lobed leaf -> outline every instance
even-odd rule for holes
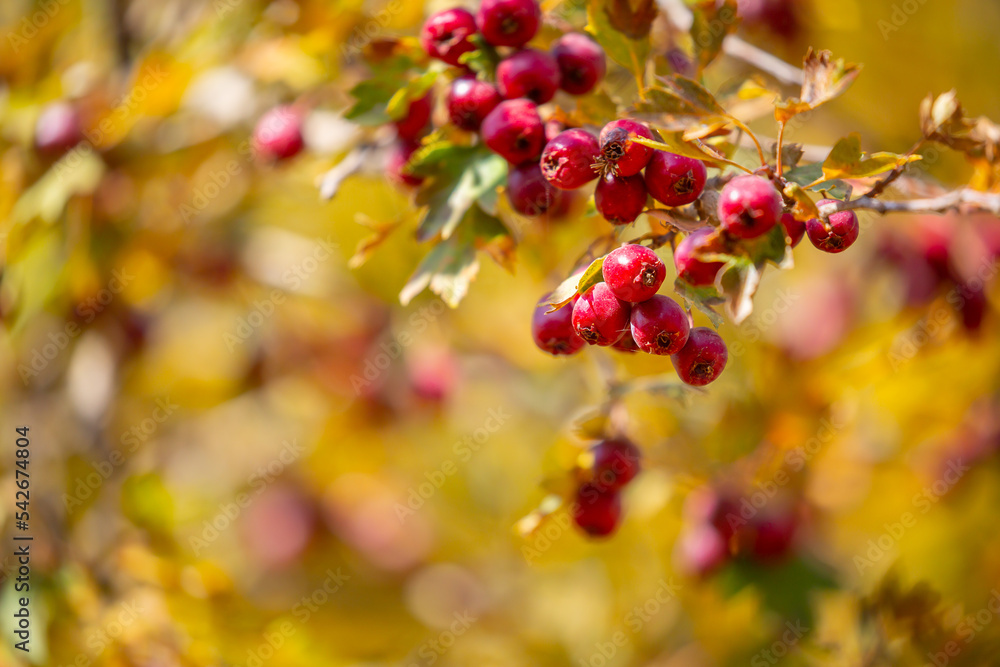
[[[804,78],[800,97],[775,102],[775,119],[780,122],[785,122],[800,113],[812,110],[842,94],[856,79],[861,69],[860,65],[846,63],[843,59],[832,60],[832,52],[824,50],[817,52],[810,47],[804,59]]]

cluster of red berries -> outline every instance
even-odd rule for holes
[[[624,438],[604,439],[589,449],[586,468],[589,472],[589,479],[578,487],[571,511],[576,525],[590,536],[601,537],[609,535],[617,528],[621,518],[621,490],[635,478],[640,471],[641,452],[632,442]]]

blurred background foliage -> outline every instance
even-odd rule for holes
[[[636,391],[623,398],[626,431],[643,449],[645,471],[626,493],[624,525],[609,541],[586,541],[559,511],[529,537],[511,528],[548,493],[563,486],[586,443],[572,424],[606,396],[607,380],[671,373],[665,358],[612,357],[593,349],[567,361],[542,355],[530,341],[530,316],[536,300],[560,281],[606,223],[591,217],[523,225],[513,274],[485,260],[466,300],[454,311],[426,292],[404,309],[397,295],[425,251],[412,237],[417,211],[372,160],[327,204],[317,197],[317,180],[356,142],[359,129],[341,119],[351,86],[368,75],[356,50],[372,37],[411,35],[439,2],[192,0],[5,0],[0,7],[0,202],[4,251],[0,287],[3,450],[0,517],[13,534],[14,427],[31,427],[32,651],[24,656],[5,633],[0,663],[54,665],[736,665],[867,665],[998,664],[1000,579],[997,289],[993,277],[1000,236],[995,219],[864,216],[861,239],[851,254],[825,255],[800,246],[791,271],[767,273],[749,322],[721,328],[731,350],[730,366],[708,392],[684,399]],[[812,0],[792,3],[792,18],[742,25],[742,36],[793,63],[812,45],[866,66],[855,87],[791,133],[790,140],[827,146],[853,130],[868,150],[905,151],[918,137],[917,109],[923,96],[956,88],[968,112],[1000,119],[1000,5],[991,1]],[[687,495],[702,484],[730,485],[746,496],[773,484],[780,469],[789,472],[777,494],[801,507],[795,558],[763,566],[737,562],[708,578],[685,575],[674,556]],[[254,160],[247,143],[253,123],[269,106],[294,101],[308,108],[305,154],[279,167]],[[960,274],[986,277],[986,315],[975,327],[955,308],[957,288],[939,287],[913,254],[943,233]],[[32,148],[35,123],[46,103],[72,99],[86,131],[83,146],[55,159]],[[961,158],[926,160],[927,173],[953,186],[969,179]],[[4,633],[16,604],[10,539],[2,549]],[[397,228],[361,267],[347,267],[359,241],[388,226]],[[724,57],[706,77],[711,90],[750,70]],[[948,469],[957,460],[966,468],[952,484]]]

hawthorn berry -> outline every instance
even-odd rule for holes
[[[567,126],[562,122],[557,119],[552,118],[545,122],[544,126],[545,128],[545,136],[546,142],[551,141],[562,132],[567,129]]]
[[[425,178],[413,174],[407,173],[404,170],[412,155],[420,146],[416,142],[396,141],[388,150],[385,167],[387,176],[391,181],[401,185],[410,186],[419,186]]]
[[[860,230],[858,218],[852,209],[845,211],[840,211],[828,216],[829,228],[819,219],[813,218],[806,222],[806,232],[810,240],[815,247],[825,252],[832,253],[838,253],[842,252],[852,245],[857,240]],[[819,202],[818,206],[834,203],[839,203],[835,200],[826,199]]]
[[[446,104],[451,122],[459,128],[470,131],[478,131],[485,117],[500,103],[502,99],[498,90],[491,84],[477,79],[473,76],[463,76],[453,80],[446,98]]]
[[[43,153],[54,155],[63,153],[71,149],[83,139],[83,134],[79,115],[73,106],[65,102],[54,102],[44,107],[36,122],[34,134],[34,141],[36,149]]]
[[[725,263],[720,261],[712,262],[700,260],[699,255],[721,251],[713,228],[701,228],[687,235],[677,246],[674,252],[674,262],[678,277],[693,286],[700,286],[713,285],[720,270],[724,267]]]
[[[593,476],[592,483],[602,490],[618,491],[632,481],[641,470],[641,451],[630,441],[623,438],[603,440],[590,449],[593,457],[592,472]]]
[[[476,18],[465,8],[456,7],[438,12],[428,17],[421,30],[420,41],[423,48],[428,55],[454,66],[460,66],[459,57],[465,53],[475,50],[476,46],[468,39],[477,32]]]
[[[617,351],[630,354],[638,352],[639,348],[633,337],[630,328],[628,328],[620,340],[613,344],[611,348]]]
[[[797,528],[797,521],[793,512],[786,512],[770,516],[758,517],[753,523],[752,553],[758,561],[771,562],[779,560],[787,555],[792,546]]]
[[[304,145],[302,133],[302,114],[295,108],[288,105],[282,105],[271,109],[262,116],[255,127],[253,135],[253,145],[258,153],[267,158],[280,160],[292,157],[299,153]]]
[[[565,190],[573,190],[581,187],[598,176],[593,166],[600,152],[597,138],[587,131],[580,129],[569,129],[560,133],[547,143],[542,153],[541,164],[542,173],[553,186]]]
[[[652,139],[651,131],[642,123],[629,119],[620,119],[607,123],[600,133],[599,142],[601,149],[600,161],[605,171],[617,176],[632,176],[637,174],[646,166],[655,150],[631,140],[637,137]]]
[[[690,330],[690,334],[686,344],[677,352],[671,356],[672,363],[681,380],[687,384],[694,386],[703,386],[712,382],[721,374],[725,367],[728,359],[728,351],[720,335],[707,327],[695,327]]]
[[[553,98],[560,85],[560,71],[555,59],[548,53],[532,49],[523,49],[502,60],[496,68],[496,77],[499,90],[504,99],[527,98],[538,104],[544,104]]]
[[[619,492],[615,490],[603,490],[595,484],[587,483],[580,486],[578,490],[572,508],[573,519],[577,526],[590,536],[599,537],[607,536],[614,532],[620,522],[621,514],[621,504]]]
[[[744,175],[735,178],[725,185],[719,197],[718,212],[722,227],[734,237],[746,239],[755,238],[766,233],[778,223],[782,214],[783,202],[779,193],[769,180],[755,175]]]
[[[476,23],[485,40],[493,46],[521,47],[533,38],[538,31],[541,15],[540,7],[535,0],[483,0],[476,16]]]
[[[580,350],[586,344],[575,332],[572,323],[572,305],[568,305],[552,312],[547,312],[550,307],[544,299],[536,306],[532,319],[532,336],[537,346],[543,351],[555,356],[566,356],[574,354]]]
[[[562,35],[552,46],[551,51],[557,62],[561,75],[561,89],[573,95],[583,95],[589,93],[603,78],[606,72],[605,56],[603,50],[594,40],[582,33],[573,32]]]
[[[488,147],[514,165],[536,160],[539,156],[545,142],[544,127],[534,102],[526,99],[517,99],[500,102],[484,119],[481,128],[481,136]]]
[[[406,116],[394,122],[399,137],[404,140],[416,140],[419,136],[430,120],[432,109],[431,95],[428,94],[423,97],[412,101],[408,108]]]
[[[704,189],[707,178],[707,169],[702,161],[664,151],[654,151],[645,169],[644,177],[647,189],[653,198],[668,206],[674,207],[687,205],[695,201],[701,194]]]
[[[680,571],[697,576],[707,576],[724,564],[729,559],[729,554],[727,542],[719,532],[710,524],[698,524],[682,531],[675,546],[675,557],[677,561],[677,566]]]
[[[644,181],[641,175],[625,176],[616,176],[608,174],[599,180],[595,190],[595,206],[605,219],[616,225],[631,224],[645,210],[647,199],[647,193]]]
[[[629,304],[617,298],[603,281],[591,287],[579,297],[573,307],[572,316],[573,328],[581,338],[589,344],[601,346],[610,346],[621,339],[629,326],[630,310]]]
[[[786,235],[790,241],[790,247],[794,248],[800,243],[806,231],[806,224],[797,218],[791,212],[787,212],[782,215],[780,222],[785,231]]]
[[[661,355],[671,355],[680,351],[688,341],[691,331],[690,322],[686,312],[673,300],[663,295],[656,295],[641,303],[633,305],[630,319],[632,336],[641,350],[650,354]]]
[[[644,302],[654,296],[665,279],[666,271],[664,264],[652,249],[636,244],[627,244],[610,252],[605,258],[602,267],[604,281],[615,296],[630,303]]]
[[[513,209],[520,214],[527,216],[538,216],[557,206],[561,200],[563,193],[548,182],[544,177],[538,164],[533,162],[529,162],[509,169],[507,180],[507,195]]]
[[[957,299],[948,299],[954,302],[960,312],[963,326],[969,332],[977,332],[981,327],[989,305],[982,282],[971,281],[956,284]]]

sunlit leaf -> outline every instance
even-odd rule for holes
[[[862,66],[847,63],[842,59],[833,60],[832,52],[826,50],[817,52],[810,48],[805,57],[803,66],[804,78],[800,96],[777,102],[775,106],[775,117],[779,122],[786,121],[800,113],[814,109],[842,94],[853,82],[860,72]]]
[[[582,273],[571,276],[564,281],[548,296],[546,303],[552,306],[549,312],[559,309],[569,303],[578,293],[582,294],[595,284],[603,281],[602,271],[604,256],[594,259]]]
[[[862,152],[860,144],[861,140],[859,133],[853,133],[838,141],[823,164],[823,175],[827,180],[839,178],[862,178],[876,176],[911,162],[920,160],[921,156],[917,155],[903,156],[892,153],[882,152],[869,155]]]

